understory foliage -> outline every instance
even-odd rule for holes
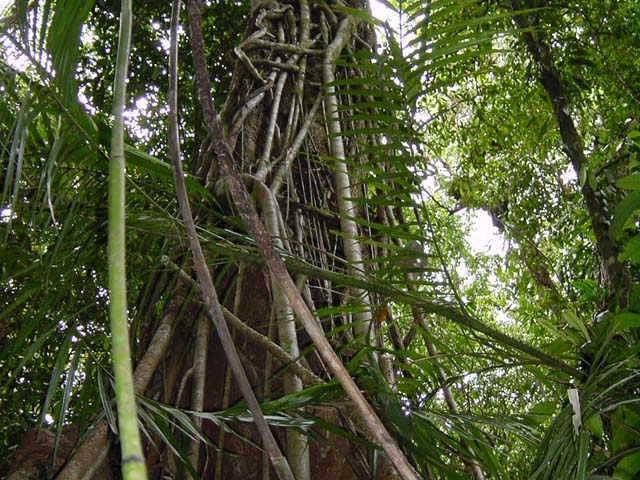
[[[174,39],[178,48],[178,130],[183,169],[198,234],[221,306],[251,386],[296,478],[393,478],[393,468],[308,332],[297,322],[291,300],[241,215],[216,152],[224,142],[280,258],[341,362],[421,479],[635,479],[640,473],[640,282],[640,158],[640,9],[634,0],[566,2],[450,0],[385,1],[387,20],[377,19],[363,1],[217,1],[183,5],[178,38],[169,37],[169,2],[135,2],[126,117],[128,306],[138,415],[150,478],[271,478],[269,462],[200,295],[170,168],[168,132],[168,48]],[[13,2],[0,17],[0,189],[0,418],[0,475],[20,478],[76,478],[77,469],[110,479],[120,467],[108,314],[107,269],[107,175],[119,3],[102,0]],[[212,102],[225,127],[225,140],[211,136],[194,64],[192,11],[199,6]],[[470,244],[475,216],[486,216],[503,249],[498,253]]]

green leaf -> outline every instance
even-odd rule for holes
[[[632,130],[627,134],[627,138],[632,139],[634,139],[640,137],[640,131],[638,130]]]
[[[616,181],[616,185],[621,188],[631,190],[640,190],[640,172],[636,173],[622,177]]]
[[[49,328],[38,337],[29,347],[26,352],[24,352],[22,357],[10,375],[8,375],[1,387],[0,390],[5,390],[9,384],[22,369],[25,365],[44,345],[50,335],[57,330],[57,325],[49,325]]]
[[[154,435],[161,439],[164,444],[168,446],[171,451],[179,458],[182,463],[189,471],[193,478],[199,478],[189,459],[184,447],[174,434],[172,430],[172,422],[160,410],[155,410],[150,413],[143,408],[139,408],[139,415],[144,425],[150,428]],[[206,437],[202,436],[202,438],[198,437],[192,437],[207,442]]]
[[[630,451],[634,452],[627,455],[618,462],[613,474],[617,478],[624,480],[636,480],[640,471],[640,451],[638,446]]]
[[[636,235],[630,240],[619,257],[620,261],[624,261],[629,260],[635,263],[640,263],[640,235]]]
[[[533,406],[526,415],[527,418],[538,424],[548,421],[555,413],[557,409],[557,402],[551,401],[543,401]]]
[[[561,329],[546,319],[538,318],[536,322],[553,334],[556,337],[564,340],[568,342],[572,345],[578,345],[582,343],[575,333],[569,330]]]
[[[632,191],[619,202],[614,211],[614,212],[610,228],[610,237],[614,240],[618,239],[624,228],[628,220],[640,207],[640,191]]]
[[[640,314],[631,312],[624,312],[616,315],[615,318],[618,322],[618,328],[621,330],[628,330],[640,327]]]
[[[604,427],[601,415],[597,413],[590,416],[585,422],[586,427],[593,435],[599,439],[603,438],[604,432]]]
[[[640,314],[629,312],[624,312],[619,314],[614,317],[618,322],[618,326],[620,330],[625,330],[629,329],[640,328]]]
[[[74,354],[67,369],[65,377],[65,383],[58,413],[58,421],[56,431],[56,438],[53,455],[55,459],[58,446],[62,433],[64,427],[67,422],[66,419],[69,406],[76,382],[76,374],[78,370],[79,363],[82,350],[82,344],[78,342],[75,349]]]
[[[594,172],[592,170],[589,171],[588,179],[590,188],[594,191],[596,191],[598,186],[596,177]]]
[[[527,412],[531,415],[539,415],[550,416],[554,414],[557,408],[557,402],[553,401],[544,401],[535,405]]]
[[[362,9],[358,9],[345,6],[334,3],[335,4],[331,4],[331,8],[338,12],[342,12],[352,16],[360,19],[368,23],[379,26],[384,26],[386,22],[381,21]]]
[[[41,422],[44,425],[46,416],[49,412],[49,408],[52,400],[58,388],[59,383],[62,378],[62,374],[63,368],[67,362],[69,357],[69,348],[71,344],[71,339],[74,329],[70,328],[59,350],[53,370],[49,381],[49,385],[45,399],[42,407]]]
[[[578,460],[575,477],[573,477],[577,480],[582,480],[587,478],[587,462],[589,455],[590,435],[586,432],[582,431],[579,436],[578,443],[578,450],[577,454]]]
[[[640,415],[637,411],[637,405],[635,410],[624,406],[615,410],[611,416],[612,420],[612,434],[611,445],[614,455],[622,452],[631,447],[636,446],[640,443],[637,433],[640,429]]]
[[[97,377],[99,394],[104,412],[108,423],[111,430],[114,434],[118,435],[118,429],[117,422],[114,415],[113,410],[112,402],[107,393],[104,383],[102,372],[100,368],[98,368]]]
[[[579,184],[582,188],[585,185],[588,179],[589,171],[590,169],[588,165],[584,164],[581,168],[579,175]]]
[[[564,320],[573,328],[577,330],[582,334],[585,341],[589,341],[590,337],[586,327],[583,321],[578,318],[576,314],[573,310],[564,310],[562,313]]]
[[[77,91],[75,81],[75,76],[78,58],[82,25],[93,6],[95,0],[69,0],[65,2],[56,2],[56,8],[47,39],[47,47],[51,55],[56,81],[66,103],[70,104],[76,100]]]

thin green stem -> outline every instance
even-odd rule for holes
[[[126,274],[126,262],[125,191],[126,173],[124,151],[124,113],[126,93],[126,83],[131,32],[131,0],[122,0],[119,39],[114,86],[113,109],[113,122],[109,168],[109,240],[108,244],[109,260],[109,271],[110,313],[112,340],[112,350],[116,387],[116,394],[122,461],[122,472],[124,480],[141,480],[147,478],[138,425],[128,333]]]

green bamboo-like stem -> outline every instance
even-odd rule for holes
[[[122,461],[122,475],[125,480],[141,480],[147,478],[138,425],[129,343],[128,329],[125,251],[126,247],[125,228],[125,190],[126,174],[124,152],[124,113],[126,93],[126,83],[131,32],[131,0],[122,0],[119,39],[114,86],[113,109],[113,122],[109,168],[109,236],[108,247],[109,299],[112,341],[112,350],[116,387],[116,393]]]

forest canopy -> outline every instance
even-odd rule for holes
[[[534,0],[389,0],[372,6],[363,0],[189,0],[185,2],[85,0],[19,0],[0,5],[0,441],[0,476],[11,478],[241,478],[610,479],[633,480],[640,476],[640,6],[633,0],[548,1]],[[472,244],[470,233],[480,227],[501,240],[499,251]]]

